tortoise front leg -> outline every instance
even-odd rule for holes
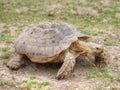
[[[95,64],[97,67],[101,67],[106,65],[106,57],[104,53],[100,53],[102,54],[95,56]]]
[[[75,61],[76,63],[75,58],[75,57],[72,53],[68,51],[66,54],[63,65],[62,66],[58,72],[56,78],[58,79],[62,79],[66,77],[70,74],[73,69],[75,65]]]
[[[7,63],[7,67],[9,67],[11,69],[17,69],[25,62],[21,59],[23,59],[24,55],[18,54],[16,53],[12,59]]]

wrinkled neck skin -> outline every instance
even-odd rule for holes
[[[103,50],[102,46],[91,42],[87,42],[79,40],[77,41],[72,43],[69,49],[69,50],[75,57],[76,58],[80,56],[80,55],[85,56],[92,55],[93,56],[97,56],[101,55],[102,52],[103,54]]]

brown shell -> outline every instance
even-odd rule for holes
[[[82,36],[84,36],[80,34],[79,31],[78,31],[72,26],[66,23],[59,23],[61,24],[53,23],[44,23],[34,26],[32,26],[27,29],[20,35],[16,41],[15,40],[14,46],[16,50],[16,52],[20,53],[21,54],[32,55],[41,56],[50,57],[60,53],[62,51],[66,49],[70,46],[72,42],[76,41],[80,35]]]

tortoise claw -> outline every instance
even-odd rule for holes
[[[97,63],[99,62],[95,63],[95,65],[99,68],[105,67],[107,65],[106,62],[102,63]]]
[[[19,68],[19,64],[17,62],[13,62],[9,61],[7,64],[7,67],[11,69],[12,70],[17,70]]]
[[[60,74],[59,73],[57,74],[56,79],[60,80],[65,78],[68,77],[68,76],[70,72],[64,72]]]

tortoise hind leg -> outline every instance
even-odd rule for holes
[[[58,79],[62,79],[66,77],[70,74],[74,67],[75,63],[75,58],[73,54],[69,52],[67,52],[65,57],[64,62],[62,66],[58,72],[56,78]]]
[[[12,59],[7,63],[7,67],[11,68],[9,69],[14,69],[14,70],[19,68],[24,62],[22,59],[23,59],[24,55],[18,54],[16,53]]]

